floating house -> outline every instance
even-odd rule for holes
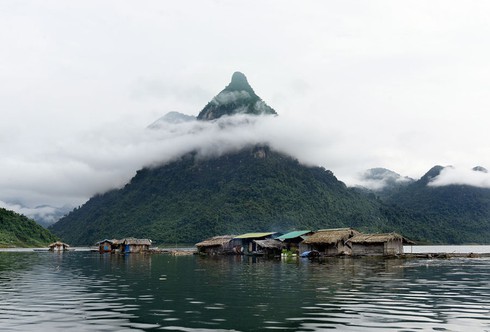
[[[58,241],[55,242],[50,244],[49,247],[49,251],[54,251],[58,252],[70,250],[69,249],[70,246],[68,244]]]
[[[226,254],[232,254],[233,250],[232,241],[235,236],[233,235],[226,235],[222,236],[216,236],[205,240],[194,245],[198,248],[197,249],[198,253],[211,255]]]
[[[285,247],[283,243],[280,241],[276,239],[266,239],[262,240],[253,240],[253,242],[256,246],[257,249],[256,252],[258,254],[270,257],[280,256],[283,248]]]
[[[300,231],[293,231],[277,237],[277,240],[284,242],[284,248],[293,253],[299,254],[301,252],[307,251],[307,247],[302,242],[309,236],[313,234],[313,231],[307,230]]]
[[[121,252],[126,253],[136,253],[148,251],[151,245],[151,240],[147,239],[126,238],[121,240],[117,240],[117,245],[118,245]]]
[[[405,238],[397,233],[386,233],[384,234],[358,234],[348,240],[348,244],[350,244],[352,249],[352,255],[375,256],[380,256],[399,255],[404,254],[403,245],[406,244],[414,244],[414,242]]]
[[[275,232],[264,232],[260,233],[248,233],[237,236],[233,238],[232,243],[233,249],[237,254],[258,255],[264,253],[260,251],[258,245],[255,241],[258,240],[272,239],[273,235],[278,234]]]
[[[104,240],[97,242],[96,245],[98,248],[98,250],[100,253],[111,252],[114,250],[113,245],[115,240],[104,239]]]
[[[351,245],[347,241],[356,235],[360,234],[359,232],[351,228],[339,228],[335,229],[324,229],[316,232],[303,241],[303,244],[307,245],[308,250],[317,250],[320,254],[328,256],[343,255],[352,255]]]
[[[122,239],[114,239],[110,240],[106,239],[102,241],[96,243],[99,249],[100,253],[110,252],[112,253],[116,252],[125,253],[132,253],[143,252],[148,251],[151,245],[151,240],[147,239],[126,238]]]

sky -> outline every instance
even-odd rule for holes
[[[490,3],[486,1],[313,1],[269,0],[227,1],[223,0],[141,1],[63,1],[5,0],[0,4],[0,205],[30,216],[40,213],[49,215],[55,208],[80,206],[95,194],[123,186],[141,168],[173,161],[184,153],[197,149],[204,155],[219,155],[253,142],[267,142],[275,149],[291,154],[305,164],[325,167],[350,186],[359,183],[359,174],[372,167],[383,167],[417,180],[435,165],[450,166],[434,184],[468,183],[479,187],[490,187],[490,174],[470,172],[475,165],[490,168],[490,149],[488,129],[490,121]],[[247,121],[242,118],[226,119],[219,123],[187,123],[150,130],[147,126],[171,111],[196,116],[207,103],[228,84],[234,71],[243,72],[257,94],[279,113],[278,117]],[[246,124],[223,127],[223,121]]]

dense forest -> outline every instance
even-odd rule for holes
[[[396,231],[420,243],[488,243],[490,190],[459,186],[433,188],[426,185],[426,177],[397,190],[390,196],[382,200],[374,194],[347,187],[329,171],[319,167],[306,167],[290,157],[271,151],[266,147],[255,147],[209,160],[196,159],[192,153],[178,161],[156,168],[140,170],[124,188],[96,196],[51,227],[53,232],[71,244],[91,244],[101,239],[131,236],[150,238],[157,243],[193,243],[214,235],[235,234],[253,231],[288,231],[296,229],[310,229],[315,230],[324,228],[353,227],[365,232],[387,232]]]
[[[176,162],[157,168],[141,170],[124,188],[96,196],[51,227],[52,231],[70,243],[79,244],[90,244],[100,239],[127,236],[148,237],[158,242],[196,242],[210,236],[221,234],[235,234],[252,231],[287,231],[297,228],[316,229],[334,227],[356,227],[363,230],[380,231],[392,230],[387,220],[380,220],[379,203],[373,195],[368,196],[348,188],[329,171],[322,168],[303,166],[293,159],[259,146],[210,160],[198,160],[191,154]]]
[[[419,180],[406,186],[402,189],[394,192],[383,200],[391,207],[391,211],[403,211],[418,223],[420,228],[417,232],[418,236],[432,242],[441,243],[490,243],[490,188],[481,188],[465,185],[450,185],[437,187],[429,185],[430,180],[438,175],[444,167],[436,166],[430,170]],[[415,232],[409,229],[406,231]]]
[[[59,239],[46,229],[39,225],[34,221],[24,216],[8,210],[0,208],[0,247],[42,247],[46,246],[50,243]]]

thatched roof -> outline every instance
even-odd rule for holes
[[[57,246],[70,247],[68,244],[58,241],[55,242],[50,244],[49,247],[52,248],[53,248]]]
[[[222,236],[216,236],[205,240],[194,245],[197,247],[207,247],[218,246],[222,246],[230,242],[235,236],[233,235],[226,235]]]
[[[118,240],[112,239],[113,240],[105,239],[101,241],[95,243],[95,245],[99,245],[103,243],[104,243],[108,242],[106,243],[116,244]]]
[[[356,235],[350,239],[349,238],[349,242],[354,243],[382,243],[390,241],[400,240],[405,244],[414,244],[414,242],[410,240],[405,238],[401,235],[393,232],[393,233],[370,234],[360,234]]]
[[[146,245],[150,246],[151,244],[151,240],[147,239],[126,238],[125,238],[121,240],[114,240],[113,243],[116,244],[135,245]]]
[[[303,241],[304,244],[334,244],[340,241],[345,241],[356,234],[360,234],[359,232],[351,228],[338,228],[336,229],[326,229],[320,230],[316,232]]]
[[[272,249],[282,249],[283,247],[282,243],[280,241],[273,239],[267,239],[265,240],[254,240],[255,243],[259,246],[263,248]]]

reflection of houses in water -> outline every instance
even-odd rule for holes
[[[352,248],[352,255],[362,255],[371,256],[375,255],[379,256],[388,255],[399,255],[404,253],[403,248],[403,244],[414,244],[414,242],[405,238],[397,233],[387,233],[383,234],[358,234],[348,240],[348,244],[350,244]]]
[[[125,253],[136,253],[149,251],[151,244],[151,240],[147,239],[126,238],[118,240],[116,239],[110,240],[106,239],[95,244],[98,246],[98,251],[101,253],[109,252],[114,253],[114,252]]]
[[[341,255],[352,255],[351,245],[346,242],[351,238],[356,235],[361,233],[351,228],[338,228],[336,229],[326,229],[320,230],[316,232],[303,241],[303,244],[308,245],[308,250],[317,250],[320,254],[328,256]]]

